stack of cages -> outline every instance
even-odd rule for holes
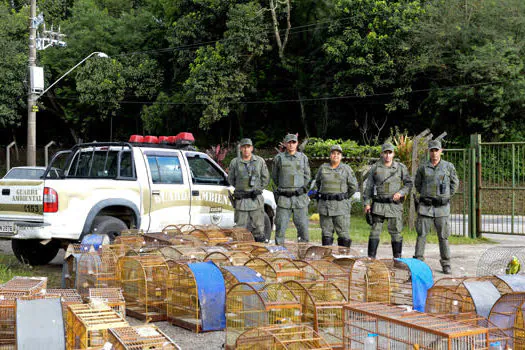
[[[76,304],[68,306],[68,311],[66,323],[67,334],[66,335],[66,350],[81,349],[101,349],[109,339],[109,328],[129,327],[129,324],[118,314],[108,306],[101,304],[95,307],[88,304]]]
[[[0,349],[16,349],[16,298],[26,295],[24,292],[7,292],[0,290]]]
[[[288,281],[284,283],[298,298],[302,306],[301,324],[305,324],[310,326],[325,339],[332,349],[338,349],[343,347],[343,314],[342,310],[347,301],[341,289],[334,283],[327,281],[306,282],[292,281]]]
[[[96,252],[90,252],[81,254],[77,266],[77,289],[83,298],[88,298],[90,288],[110,288],[118,286],[118,281],[116,273],[117,257],[113,251],[105,246]]]
[[[109,329],[109,338],[108,342],[112,344],[111,350],[140,350],[145,349],[180,350],[180,347],[173,342],[169,337],[154,325],[147,324],[141,326],[113,328]]]
[[[515,292],[506,294],[500,297],[496,303],[492,307],[488,318],[489,322],[503,331],[509,338],[508,346],[513,349],[521,350],[525,349],[525,321],[524,317],[525,307],[525,292]]]
[[[117,276],[119,277],[121,287],[126,303],[126,314],[133,317],[143,320],[160,321],[166,319],[166,302],[168,274],[168,265],[163,257],[155,255],[148,255],[144,256],[131,256],[123,257],[118,260]]]
[[[159,248],[159,250],[163,257],[167,260],[192,262],[203,261],[207,253],[204,249],[200,247],[186,246],[171,246]]]
[[[124,318],[126,317],[126,305],[124,297],[120,288],[89,288],[89,303],[103,303],[107,305]]]
[[[235,349],[240,350],[250,350],[254,349],[263,350],[270,349],[275,350],[298,349],[320,349],[326,350],[333,348],[315,330],[308,326],[304,325],[288,325],[284,327],[280,326],[272,326],[260,327],[248,330],[239,336],[235,345]]]
[[[248,229],[239,227],[238,228],[222,229],[223,233],[228,236],[231,237],[233,242],[241,243],[251,243],[255,242],[253,235]]]
[[[525,246],[495,246],[487,249],[480,257],[477,267],[476,275],[480,277],[494,275],[514,274],[518,272],[512,271],[512,265],[516,264],[517,266],[525,262]],[[522,269],[521,273],[523,273]]]
[[[263,326],[274,325],[285,325],[296,324],[301,321],[302,307],[301,303],[290,289],[283,284],[279,283],[240,283],[230,288],[226,297],[226,338],[225,349],[234,349],[238,337],[247,330]]]
[[[206,255],[203,260],[206,261],[211,261],[215,263],[218,267],[227,266],[240,266],[244,265],[244,264],[253,257],[248,252],[238,251],[227,251],[225,252],[212,252]]]
[[[365,349],[371,346],[375,349],[470,349],[488,349],[491,341],[488,328],[473,324],[469,324],[414,311],[407,311],[407,308],[379,303],[352,303],[344,306],[344,349]],[[505,348],[506,340],[501,338],[497,340],[503,343],[501,348]]]
[[[168,321],[175,325],[191,330],[198,333],[201,329],[200,306],[196,280],[187,263],[183,262],[170,263],[167,294],[167,317]]]
[[[383,262],[376,259],[364,258],[339,258],[332,261],[346,270],[349,275],[348,291],[347,296],[349,301],[368,302],[377,302],[390,303],[390,275],[388,269]]]
[[[216,227],[211,227],[209,228],[197,228],[189,233],[190,235],[198,239],[202,242],[202,245],[209,246],[214,246],[220,244],[232,242],[233,238],[222,232],[220,228]]]

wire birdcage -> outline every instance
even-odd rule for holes
[[[0,349],[16,349],[16,299],[27,294],[28,293],[20,291],[16,292],[6,292],[0,290]]]
[[[197,228],[189,233],[190,235],[198,239],[202,242],[202,245],[206,245],[211,246],[216,245],[221,243],[225,243],[233,241],[233,238],[227,235],[218,228]]]
[[[260,273],[266,281],[277,281],[279,282],[289,280],[302,280],[307,278],[308,272],[309,271],[301,269],[292,259],[278,258],[269,260],[258,257],[250,259],[244,265]]]
[[[301,318],[302,308],[301,304],[295,295],[290,289],[283,284],[279,283],[240,283],[230,288],[226,297],[226,336],[225,349],[233,349],[239,336],[246,331],[255,328],[263,326],[281,324],[295,324],[300,322]]]
[[[103,302],[124,318],[126,317],[126,305],[124,297],[120,288],[89,288],[89,302]]]
[[[332,348],[317,332],[310,327],[305,325],[287,325],[283,326],[272,326],[260,327],[248,330],[239,336],[234,347],[238,350],[253,350],[251,349],[263,350],[270,349],[275,350],[298,349],[308,349],[327,350]]]
[[[64,261],[62,271],[62,288],[70,288],[77,289],[77,276],[78,260],[82,253],[80,244],[69,244],[66,250],[64,257]]]
[[[47,277],[34,277],[14,276],[12,279],[0,286],[0,294],[3,294],[11,292],[22,292],[26,295],[33,295],[42,293],[47,287]]]
[[[311,267],[315,269],[322,278],[323,279],[332,282],[340,288],[347,299],[348,297],[348,291],[349,277],[350,275],[344,268],[339,265],[327,260],[312,260],[307,262]]]
[[[240,251],[228,251],[226,252],[212,252],[206,255],[203,260],[206,261],[213,261],[216,265],[220,267],[225,266],[240,266],[244,265],[244,264],[253,257],[249,253]]]
[[[379,303],[352,303],[344,306],[344,349],[365,349],[366,338],[370,334],[376,335],[374,348],[381,349],[451,349],[462,350],[487,349],[489,344],[489,332],[488,328],[456,321],[447,318],[443,318],[415,311],[409,311],[404,307],[390,305]]]
[[[132,229],[128,229],[122,230],[118,236],[122,237],[123,236],[140,236],[144,234],[144,232],[142,229],[138,229],[134,228]]]
[[[305,259],[306,257],[306,252],[309,248],[313,246],[311,243],[303,242],[297,242],[287,241],[289,242],[285,242],[284,246],[286,247],[289,252],[295,256],[295,259]]]
[[[168,247],[163,247],[159,249],[165,259],[177,261],[202,261],[207,254],[207,253],[204,249],[200,247],[182,246],[170,246]]]
[[[262,275],[256,271],[246,266],[229,266],[225,265],[221,267],[221,272],[223,276],[225,284],[225,288],[226,292],[233,286],[237,284],[242,282],[249,283],[259,283],[265,281]]]
[[[131,235],[127,236],[117,236],[114,241],[113,243],[116,244],[122,244],[127,246],[134,250],[138,250],[137,251],[146,245],[146,242],[143,236],[144,235]]]
[[[172,350],[181,349],[167,335],[154,325],[150,324],[131,327],[109,328],[109,342],[113,345],[111,349],[114,350],[140,350],[153,349]]]
[[[525,265],[525,246],[497,246],[489,248],[480,256],[477,267],[476,275],[479,276],[502,275],[507,273],[507,269],[513,257],[516,257],[519,264],[524,263]],[[525,273],[521,268],[517,273]]]
[[[166,319],[166,293],[168,277],[168,265],[163,257],[155,255],[149,255],[145,256],[130,256],[120,258],[118,262],[117,276],[119,277],[122,290],[126,303],[126,311],[127,315],[143,320],[159,321]]]
[[[167,295],[167,319],[171,323],[190,330],[197,332],[201,330],[200,309],[199,300],[196,280],[191,270],[185,262],[178,262],[170,264]]]
[[[222,229],[225,235],[231,237],[234,242],[255,242],[253,235],[249,230],[245,228],[237,227],[238,228],[234,228]]]
[[[525,349],[525,322],[524,318],[525,304],[525,292],[518,292],[514,293],[509,293],[500,297],[497,302],[493,305],[489,315],[488,320],[497,327],[501,329],[509,338],[509,347],[517,350],[521,350]]]
[[[449,277],[443,278],[435,282],[433,286],[427,291],[427,297],[426,301],[425,312],[432,314],[440,314],[442,315],[464,313],[476,313],[487,317],[492,305],[487,304],[502,294],[506,294],[512,292],[510,286],[496,276],[487,276],[483,277],[465,277],[457,278]],[[475,292],[474,296],[471,291]]]
[[[66,337],[66,350],[81,349],[101,349],[109,338],[109,328],[125,327],[129,326],[128,322],[124,319],[112,309],[106,305],[100,304],[95,307],[88,304],[74,304],[68,306],[66,325],[67,332]]]
[[[380,260],[365,258],[339,258],[332,261],[336,264],[340,266],[349,273],[348,293],[347,296],[349,301],[372,302],[379,302],[390,303],[390,278],[388,268]]]
[[[118,280],[116,272],[117,258],[113,251],[114,250],[104,248],[96,252],[82,253],[79,258],[77,265],[77,290],[83,298],[87,298],[89,295],[89,288],[109,288],[118,286]]]
[[[250,252],[251,255],[269,260],[279,258],[292,259],[296,259],[296,256],[285,247],[276,245],[262,245],[260,246],[255,246]]]
[[[329,343],[332,348],[338,348],[342,347],[343,341],[343,318],[342,307],[348,302],[340,288],[332,282],[326,281],[307,282],[291,281],[286,281],[284,284],[297,296],[302,305],[302,311],[301,324],[306,324],[310,326]]]

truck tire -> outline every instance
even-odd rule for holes
[[[60,248],[60,243],[57,241],[52,241],[44,245],[40,243],[40,240],[26,240],[12,239],[12,250],[17,259],[22,263],[34,266],[47,264],[55,258]]]
[[[127,225],[121,220],[115,217],[109,216],[97,216],[93,221],[91,229],[91,233],[98,234],[105,234],[109,236],[110,242],[114,241],[115,237],[120,235],[121,231],[128,229]]]

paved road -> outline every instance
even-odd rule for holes
[[[481,230],[482,232],[501,233],[508,233],[512,232],[515,234],[521,234],[525,235],[525,216],[514,216],[514,220],[510,215],[482,215],[482,223]],[[451,225],[453,234],[463,235],[464,232],[468,232],[468,215],[452,214],[451,217]]]

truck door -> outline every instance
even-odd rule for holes
[[[159,232],[165,227],[172,224],[186,224],[190,222],[190,182],[187,172],[182,171],[180,152],[176,151],[174,152],[159,150],[149,150],[144,152],[147,158],[148,167],[150,179],[150,208],[149,212],[150,222],[148,232]]]
[[[219,165],[203,153],[191,152],[184,152],[190,171],[191,201],[190,224],[214,224],[223,227],[230,227],[234,226],[233,208],[228,195],[230,187],[228,183],[226,173],[221,169]]]

